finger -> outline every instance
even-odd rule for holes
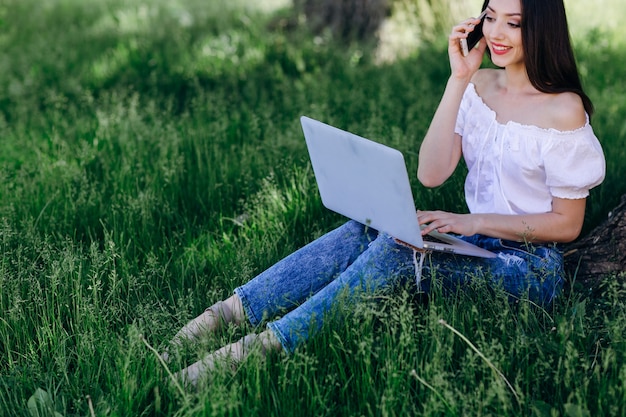
[[[434,230],[435,230],[433,226],[431,225],[427,225],[421,230],[421,234],[424,235],[426,235],[430,233]]]
[[[418,216],[418,221],[420,225],[431,225],[436,224],[439,220],[435,213],[429,213],[424,215]]]
[[[467,38],[462,38],[460,39],[459,40],[459,46],[463,56],[466,57],[469,55],[469,47],[468,43]]]
[[[460,24],[465,30],[469,29],[473,29],[479,22],[480,24],[480,19],[474,18],[470,18]]]
[[[470,18],[462,22],[454,28],[457,31],[461,34],[466,36],[475,29],[476,25],[477,25],[481,22],[482,18],[483,17],[478,17],[480,18]]]
[[[471,22],[465,21],[453,27],[451,33],[450,37],[457,38],[465,37],[467,33],[467,32],[472,30],[472,26],[468,25]]]
[[[420,222],[426,223],[430,221],[431,220],[429,220],[432,215],[432,212],[426,211],[418,211],[417,214],[418,220],[420,220]]]
[[[443,224],[437,224],[433,222],[433,223],[428,224],[422,231],[422,235],[425,235],[430,233],[434,231],[441,233],[447,233],[451,230],[450,226]]]

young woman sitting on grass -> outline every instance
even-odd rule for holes
[[[254,326],[281,315],[259,334],[251,334],[210,354],[179,372],[176,376],[193,386],[210,372],[218,361],[241,361],[254,344],[264,351],[281,350],[291,353],[317,330],[340,293],[357,294],[364,291],[390,291],[421,274],[420,290],[428,291],[432,279],[441,279],[443,288],[455,290],[474,280],[483,280],[492,286],[502,288],[513,297],[526,297],[538,305],[548,306],[560,292],[564,280],[563,259],[557,243],[573,241],[581,232],[589,190],[603,181],[606,166],[602,149],[589,123],[593,105],[582,89],[570,42],[563,0],[487,0],[482,7],[486,10],[483,27],[484,39],[464,57],[459,41],[467,36],[481,20],[471,18],[455,26],[449,36],[448,47],[451,71],[443,96],[420,148],[418,178],[425,187],[437,187],[450,177],[463,156],[468,169],[464,192],[470,214],[459,214],[440,211],[421,211],[417,213],[424,235],[434,230],[461,235],[463,239],[496,253],[497,258],[478,258],[430,252],[423,268],[417,271],[413,250],[400,244],[387,235],[350,221],[295,252],[234,291],[234,295],[213,305],[179,331],[170,344],[170,349],[214,331],[228,323],[238,324],[247,320]],[[486,50],[497,69],[479,69]]]

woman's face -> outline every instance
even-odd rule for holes
[[[515,66],[524,64],[524,56],[522,43],[521,24],[521,5],[520,0],[490,0],[487,9],[487,13],[483,25],[483,33],[491,53],[491,58],[494,64],[500,67]]]

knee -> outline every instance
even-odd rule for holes
[[[374,229],[368,227],[354,220],[350,220],[344,224],[341,228],[342,232],[347,235],[359,238],[365,235],[369,235],[370,240],[375,240],[379,232]]]
[[[407,269],[414,269],[413,250],[408,247],[396,242],[394,238],[384,233],[380,233],[376,239],[371,242],[368,249],[369,259],[380,269],[385,269],[398,273]]]
[[[360,234],[364,233],[366,226],[354,220],[348,220],[344,225],[344,230],[347,232],[354,234]]]
[[[400,245],[395,239],[389,235],[385,233],[379,233],[376,239],[372,241],[370,245],[370,249],[374,250],[385,251],[405,251],[409,252],[411,251],[408,246]]]

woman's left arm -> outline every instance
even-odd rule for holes
[[[553,197],[552,211],[547,213],[518,215],[488,214],[459,214],[440,211],[418,211],[419,222],[426,225],[422,233],[426,234],[434,230],[444,233],[454,233],[468,236],[476,234],[482,234],[492,237],[515,241],[538,242],[558,242],[562,243],[571,242],[579,236],[583,224],[586,205],[586,199],[565,199]]]

